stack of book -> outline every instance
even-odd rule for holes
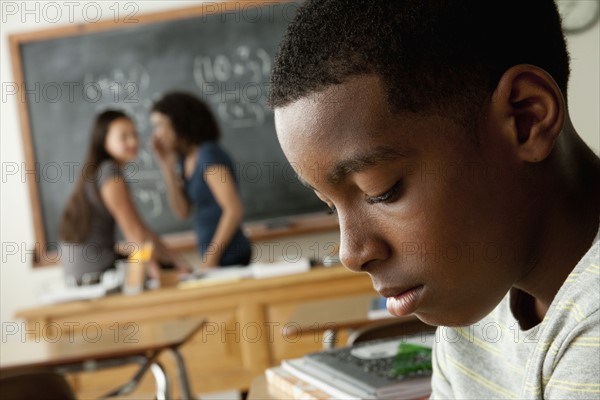
[[[370,341],[347,347],[309,354],[301,358],[283,361],[281,366],[267,369],[266,375],[269,386],[278,393],[293,399],[415,399],[427,397],[431,391],[431,349],[434,335],[424,334],[416,336]]]

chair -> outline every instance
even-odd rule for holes
[[[51,399],[64,400],[75,400],[76,398],[71,388],[64,377],[60,374],[53,372],[47,372],[37,372],[23,373],[15,375],[9,375],[0,377],[0,399],[7,399],[34,400],[47,400]]]
[[[349,336],[347,342],[348,346],[367,341],[378,339],[412,335],[425,332],[433,332],[437,328],[426,324],[417,319],[409,321],[403,320],[389,320],[371,323],[361,328],[354,330]]]

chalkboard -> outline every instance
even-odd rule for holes
[[[275,132],[272,112],[266,105],[269,75],[276,48],[296,8],[296,3],[281,3],[275,8],[272,3],[223,13],[190,12],[188,17],[169,18],[152,22],[120,25],[112,28],[19,43],[31,140],[38,174],[37,187],[46,244],[56,242],[59,220],[77,175],[81,170],[88,144],[90,128],[96,113],[109,108],[122,109],[134,118],[139,134],[140,147],[138,160],[124,169],[141,214],[151,227],[162,234],[185,231],[191,228],[191,220],[181,221],[176,219],[169,208],[161,175],[150,149],[150,134],[149,111],[153,101],[167,91],[178,89],[194,93],[206,101],[218,117],[222,133],[221,143],[235,161],[245,213],[245,221],[255,221],[321,211],[325,208],[314,194],[300,184],[279,147]]]

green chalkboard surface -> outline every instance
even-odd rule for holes
[[[301,185],[283,155],[276,139],[272,112],[266,106],[269,75],[276,48],[297,6],[296,2],[265,6],[239,7],[237,11],[205,13],[168,19],[149,23],[123,24],[113,28],[23,42],[19,44],[31,141],[38,172],[37,187],[46,244],[56,242],[59,219],[68,197],[73,190],[75,177],[81,169],[88,143],[90,127],[96,113],[109,108],[123,109],[134,118],[140,137],[139,159],[124,170],[136,202],[148,224],[162,234],[185,231],[191,229],[191,221],[178,221],[168,208],[164,184],[150,148],[149,110],[153,101],[167,91],[175,89],[192,92],[204,99],[218,117],[222,131],[221,143],[235,159],[245,211],[245,221],[256,221],[321,211],[324,207],[314,194]]]

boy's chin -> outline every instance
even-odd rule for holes
[[[484,313],[473,315],[456,315],[449,313],[434,313],[418,312],[413,313],[419,320],[428,325],[435,326],[458,327],[463,327],[475,324],[485,317],[488,314]]]

